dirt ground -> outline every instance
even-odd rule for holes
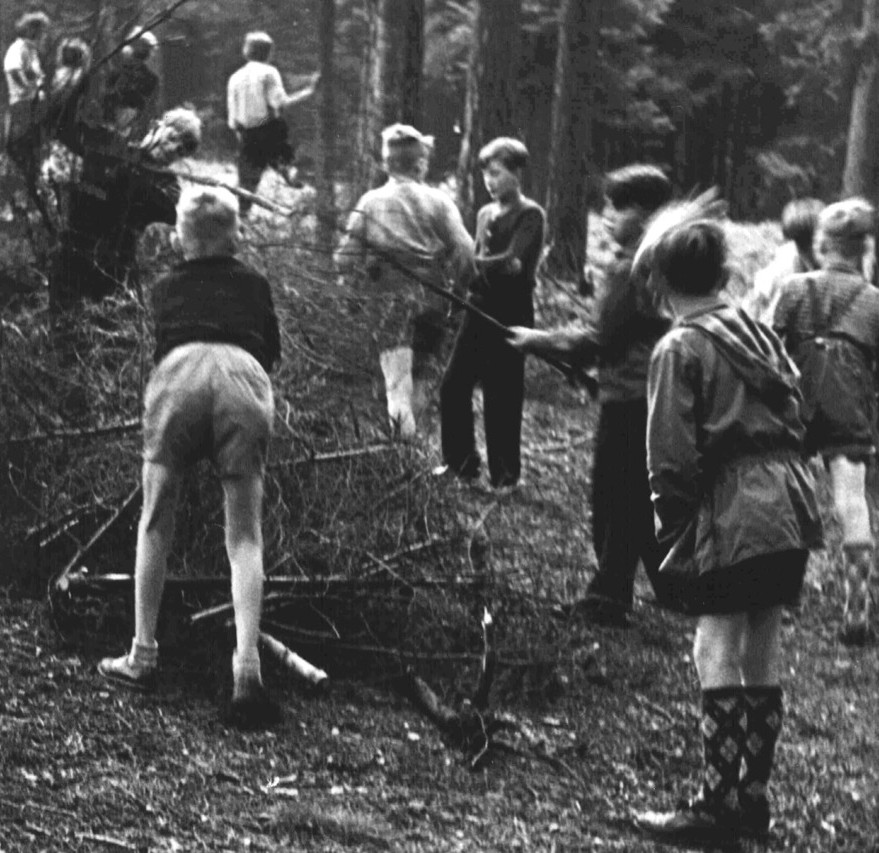
[[[222,637],[193,636],[165,657],[159,691],[148,698],[117,691],[100,680],[94,667],[101,654],[120,652],[128,637],[120,632],[95,636],[86,625],[62,639],[52,626],[44,600],[0,596],[0,851],[365,851],[654,850],[630,823],[633,810],[670,805],[695,791],[699,754],[696,680],[691,658],[692,623],[657,609],[642,582],[630,629],[604,629],[563,615],[557,606],[580,595],[591,561],[585,515],[595,405],[531,367],[525,424],[525,487],[502,500],[485,491],[446,486],[470,524],[483,530],[496,580],[535,596],[538,622],[520,622],[509,605],[499,618],[499,662],[490,704],[507,724],[478,770],[397,689],[400,667],[394,659],[349,650],[321,656],[333,680],[329,693],[314,696],[268,665],[265,680],[286,709],[283,723],[271,732],[243,733],[223,725],[220,711],[229,687],[228,642]],[[834,563],[823,553],[814,556],[803,603],[785,627],[787,715],[773,793],[775,820],[769,850],[879,852],[879,752],[876,710],[879,693],[879,649],[847,649],[835,637],[839,606]],[[462,656],[429,654],[407,662],[452,705],[474,680],[480,645],[468,642]],[[435,435],[427,458],[437,461]]]

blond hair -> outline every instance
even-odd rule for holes
[[[239,223],[239,207],[237,198],[226,188],[191,186],[183,190],[176,207],[177,221],[177,232],[187,257],[199,257],[234,254]]]
[[[873,207],[865,198],[854,197],[828,205],[819,213],[815,237],[815,254],[821,260],[832,257],[839,257],[849,260],[856,260],[862,257],[867,247],[867,238],[872,235],[875,225],[875,212]]]

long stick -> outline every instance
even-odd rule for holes
[[[451,290],[435,284],[414,274],[401,263],[389,252],[371,243],[368,247],[373,253],[415,283],[451,302],[501,333],[506,339],[512,336],[511,329],[467,300]],[[540,353],[531,353],[536,357],[561,373],[571,384],[582,383],[593,398],[597,393],[597,381],[578,367],[551,356]],[[370,221],[392,236],[389,227],[373,218]]]

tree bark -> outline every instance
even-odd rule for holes
[[[476,212],[488,199],[478,165],[478,154],[483,145],[499,135],[516,136],[518,132],[515,107],[522,0],[476,0],[473,33],[467,76],[465,110],[461,148],[458,167],[458,203],[467,224],[472,229]]]
[[[365,74],[359,137],[361,170],[357,177],[357,195],[378,183],[381,173],[379,138],[382,129],[396,121],[419,126],[423,119],[422,93],[425,13],[424,0],[366,0],[368,37],[364,56]]]
[[[335,0],[322,0],[319,9],[318,35],[319,41],[319,69],[321,74],[317,139],[316,189],[317,195],[318,244],[325,258],[332,254],[336,233],[335,174],[335,143],[336,139],[334,57],[335,27]]]
[[[595,27],[594,3],[577,0],[563,0],[559,14],[558,43],[554,87],[546,203],[548,230],[552,242],[547,261],[552,275],[571,278],[578,282],[583,278],[587,247],[589,164],[592,157],[592,59],[594,47],[592,40]]]
[[[879,0],[863,0],[861,29],[856,37],[856,74],[852,98],[842,190],[843,196],[861,195],[875,202],[877,195],[877,166],[879,162],[879,124],[879,42]]]

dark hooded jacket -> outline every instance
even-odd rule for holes
[[[659,540],[672,548],[661,569],[704,572],[733,566],[754,557],[790,550],[819,547],[822,533],[813,475],[801,453],[804,435],[796,370],[775,333],[734,307],[721,305],[683,318],[658,342],[651,359],[648,386],[648,465]]]

